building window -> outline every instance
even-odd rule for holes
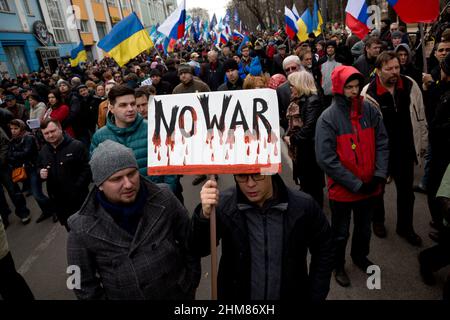
[[[25,9],[25,11],[27,15],[32,16],[33,14],[29,1],[30,0],[23,0],[23,5]]]
[[[48,11],[50,17],[53,30],[56,42],[60,43],[63,42],[68,42],[68,40],[63,19],[61,13],[60,3],[58,1],[54,0],[46,0]]]
[[[129,6],[128,1],[124,0],[119,0],[122,5],[122,8],[125,9],[129,9]]]
[[[0,0],[0,11],[8,12],[12,12],[11,11],[7,2],[7,0]]]
[[[107,32],[106,23],[100,22],[96,22],[96,24],[98,35],[100,40],[106,36]]]
[[[110,6],[117,7],[116,2],[116,0],[107,0],[107,4]]]
[[[89,27],[88,21],[86,20],[80,20],[80,31],[83,32],[88,33],[90,32]]]

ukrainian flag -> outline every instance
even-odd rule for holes
[[[320,35],[322,32],[323,19],[320,12],[318,4],[318,0],[316,0],[314,3],[313,14],[313,20],[312,27],[313,31],[316,36]]]
[[[87,60],[87,56],[86,51],[85,51],[83,42],[81,41],[79,45],[75,48],[71,50],[71,55],[70,60],[69,58],[72,67],[76,67],[82,62],[88,61]]]
[[[309,9],[307,7],[301,17],[297,20],[296,25],[297,23],[298,31],[297,36],[300,41],[306,41],[308,38],[308,33],[312,31],[313,18]]]
[[[110,33],[105,36],[104,38],[99,41],[98,46],[106,52],[117,62],[119,66],[123,66],[129,61],[144,51],[154,47],[154,45],[147,30],[145,30],[137,15],[134,12],[114,26]]]

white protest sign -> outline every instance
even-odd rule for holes
[[[245,173],[260,173],[273,174],[281,171],[280,132],[278,106],[276,91],[271,89],[248,90],[154,96],[149,103],[148,118],[148,175],[187,174],[222,174]]]

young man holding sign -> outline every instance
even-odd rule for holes
[[[330,227],[324,214],[315,201],[305,193],[287,188],[279,175],[265,175],[258,174],[235,174],[236,186],[219,195],[217,182],[209,180],[205,183],[200,193],[201,201],[192,218],[191,246],[193,251],[202,256],[210,255],[210,243],[209,239],[210,225],[209,220],[213,207],[217,206],[216,212],[217,222],[217,238],[222,240],[222,254],[218,274],[218,299],[269,300],[287,299],[320,301],[325,299],[328,293],[333,263],[333,258]],[[306,256],[309,249],[311,260],[308,273]]]

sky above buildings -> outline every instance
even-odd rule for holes
[[[217,20],[218,20],[225,15],[226,7],[228,0],[186,0],[186,5],[187,9],[198,7],[203,8],[207,10],[211,19],[214,13],[216,14]]]

